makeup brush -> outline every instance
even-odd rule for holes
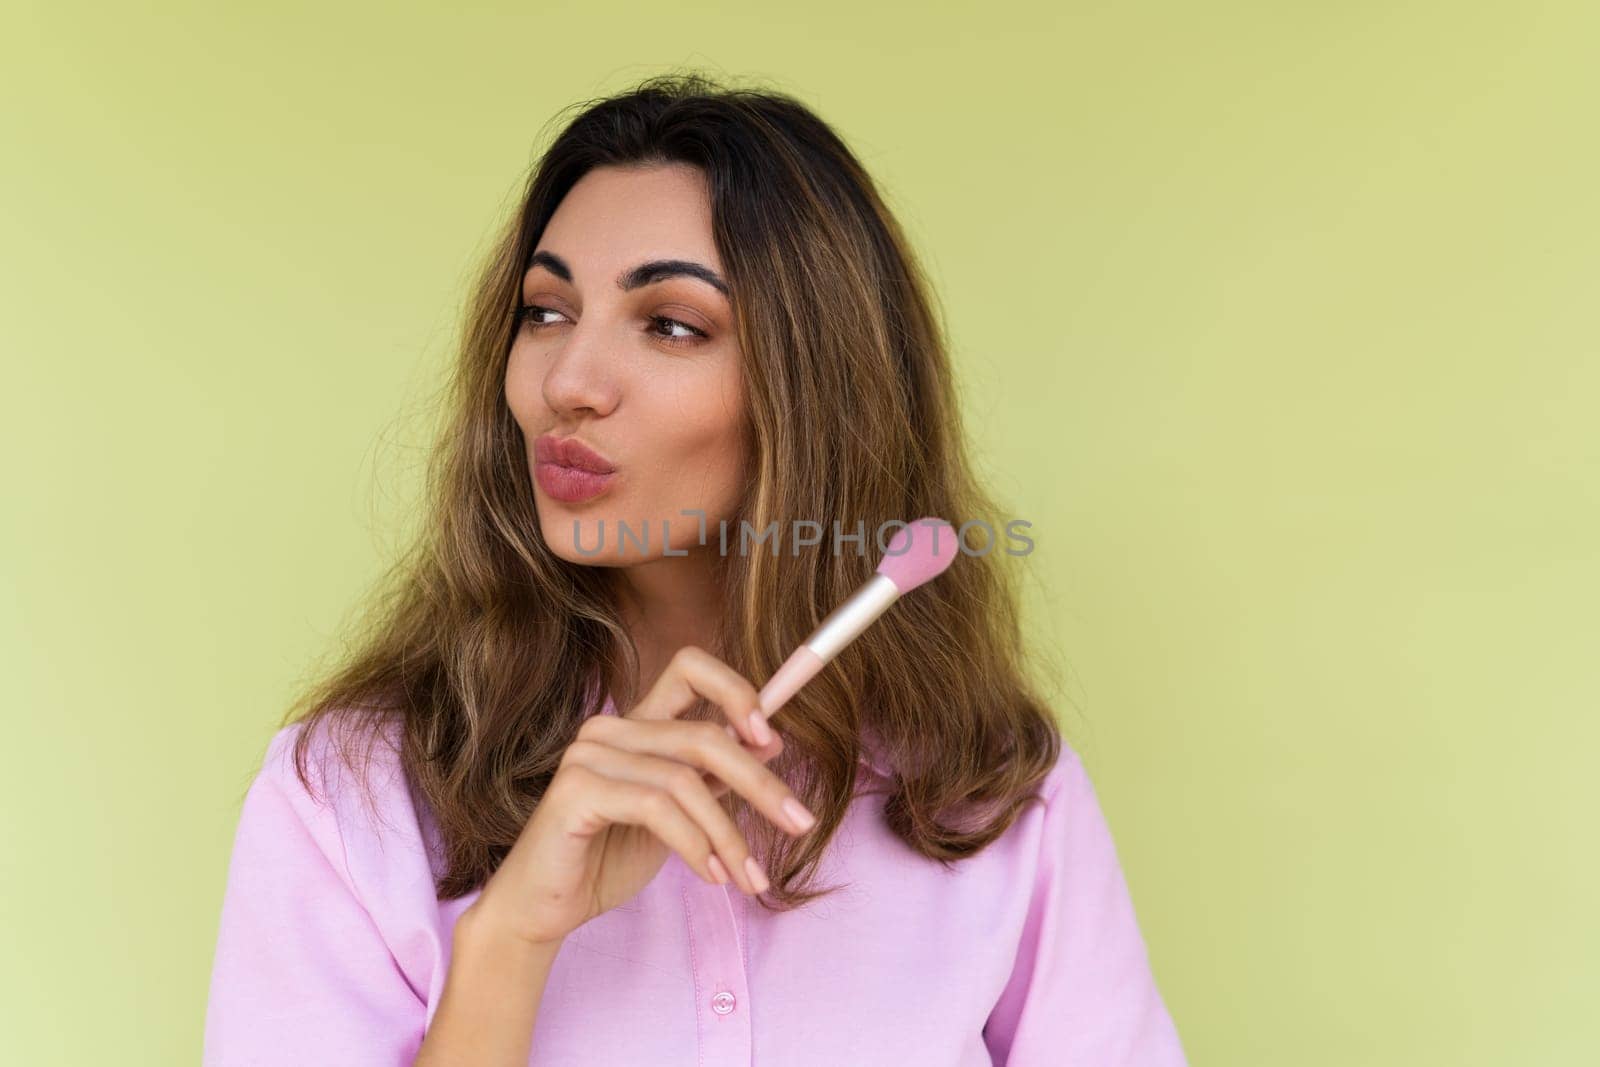
[[[769,719],[807,682],[898,599],[942,573],[954,561],[959,549],[956,530],[945,520],[931,516],[915,520],[894,534],[874,575],[835,608],[769,679],[759,693],[762,711]]]

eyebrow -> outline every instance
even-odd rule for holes
[[[616,281],[620,290],[629,291],[673,277],[684,276],[698,279],[712,286],[731,300],[730,288],[724,279],[712,269],[696,261],[677,259],[649,260],[619,274]],[[563,281],[572,282],[572,272],[568,264],[560,257],[548,251],[538,251],[531,256],[526,271],[541,265]]]

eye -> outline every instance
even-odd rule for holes
[[[519,325],[527,325],[538,327],[551,324],[546,322],[538,321],[538,315],[548,312],[555,314],[561,314],[553,309],[537,305],[527,304],[519,307],[516,314],[516,320]]]
[[[709,336],[706,332],[679,320],[663,316],[649,316],[650,328],[645,331],[653,337],[673,346],[688,346],[698,344]],[[553,321],[545,321],[540,317],[546,314],[561,316],[560,311],[540,305],[526,304],[519,307],[516,314],[517,325],[537,329],[557,324]],[[671,332],[675,329],[686,332]],[[658,332],[664,328],[667,332]]]
[[[669,328],[680,327],[688,334],[666,335],[654,333],[652,334],[671,345],[690,345],[698,343],[700,339],[707,337],[705,332],[678,320],[662,316],[651,316],[652,325],[664,324]]]

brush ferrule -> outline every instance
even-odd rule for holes
[[[861,633],[900,597],[900,590],[890,579],[881,574],[875,574],[832,611],[804,643],[824,662],[831,660],[842,648]]]

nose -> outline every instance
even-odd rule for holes
[[[587,325],[580,323],[572,327],[551,351],[542,386],[543,396],[550,409],[560,413],[588,410],[600,415],[608,414],[616,405],[620,394],[614,343],[607,339],[598,321],[590,317]]]

